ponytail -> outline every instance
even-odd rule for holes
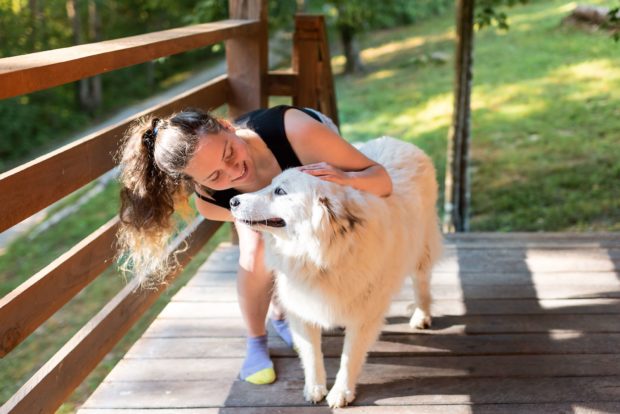
[[[171,237],[178,229],[179,221],[187,221],[193,216],[188,201],[189,195],[193,193],[194,182],[183,171],[194,154],[199,140],[203,134],[218,132],[224,127],[223,121],[199,110],[189,109],[164,119],[145,117],[135,122],[128,131],[116,157],[119,162],[121,171],[119,179],[121,183],[120,227],[117,236],[118,254],[121,270],[133,273],[139,280],[143,287],[155,288],[164,281],[166,275],[179,265],[168,250],[168,244]],[[179,213],[180,220],[175,218],[175,211]]]
[[[169,240],[178,227],[178,223],[173,216],[176,209],[181,213],[181,218],[187,220],[191,215],[191,210],[187,201],[190,193],[190,181],[179,174],[171,174],[162,170],[155,161],[155,148],[158,135],[168,122],[149,117],[140,120],[133,125],[126,134],[124,142],[116,157],[120,162],[120,227],[117,234],[118,256],[123,272],[132,272],[139,280],[142,287],[153,288],[162,283],[166,275],[177,267],[177,262],[171,259],[167,248]]]

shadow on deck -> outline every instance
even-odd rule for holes
[[[379,341],[373,346],[359,382],[356,402],[345,410],[357,413],[589,413],[620,413],[620,234],[466,234],[448,237],[444,258],[433,273],[434,315],[433,328],[428,331],[413,331],[409,328],[407,307],[413,296],[409,281],[394,301]],[[235,379],[245,352],[244,327],[236,302],[235,276],[238,248],[222,244],[187,285],[176,296],[80,410],[80,414],[179,413],[317,413],[332,412],[324,403],[314,406],[302,400],[303,376],[297,356],[271,331],[270,346],[279,379],[270,386],[254,386]],[[335,376],[343,337],[338,332],[325,334],[323,344],[329,387]]]

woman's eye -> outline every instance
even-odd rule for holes
[[[218,180],[220,176],[219,172],[215,174],[210,178],[211,183],[212,182],[216,181]]]
[[[284,189],[280,188],[282,187],[277,187],[276,189],[275,187],[274,193],[277,195],[285,195],[287,194]]]

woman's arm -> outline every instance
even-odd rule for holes
[[[326,126],[301,111],[294,109],[290,109],[285,112],[284,121],[286,135],[303,165],[300,170],[326,180],[346,185],[381,196],[387,196],[391,194],[392,188],[391,178],[383,167],[368,158],[339,135]]]

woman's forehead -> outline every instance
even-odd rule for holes
[[[206,134],[201,137],[200,138],[193,155],[190,159],[186,168],[185,167],[185,172],[191,176],[198,178],[205,178],[200,176],[208,172],[212,172],[214,168],[218,166],[221,161],[226,141],[226,136],[220,132],[221,133],[215,133]]]

